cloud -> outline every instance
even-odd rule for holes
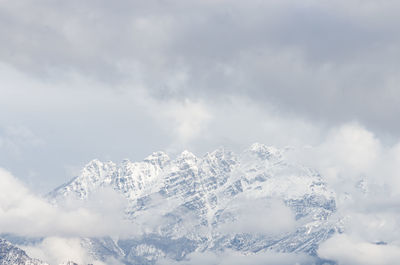
[[[335,260],[342,264],[396,264],[398,260],[400,231],[398,227],[400,222],[399,206],[398,155],[398,144],[390,145],[384,145],[380,139],[370,131],[355,123],[349,123],[333,129],[327,134],[325,141],[318,145],[304,149],[298,149],[299,153],[295,154],[294,158],[309,166],[318,170],[323,177],[336,192],[337,216],[339,221],[337,224],[343,233],[335,235],[320,245],[318,253],[321,258]]]
[[[308,146],[296,148],[288,154],[289,158],[316,169],[323,175],[325,180],[339,192],[345,190],[340,187],[346,188],[354,187],[355,183],[364,177],[376,184],[381,183],[380,186],[386,181],[393,182],[395,178],[382,176],[382,172],[385,172],[384,168],[390,165],[394,166],[393,160],[394,156],[393,147],[384,146],[382,142],[375,134],[358,123],[352,122],[335,127],[325,131],[322,135],[320,142],[312,146]]]
[[[291,210],[281,201],[273,199],[261,199],[239,198],[232,202],[231,202],[224,214],[233,214],[236,220],[229,220],[220,225],[219,230],[220,232],[229,234],[238,233],[273,235],[290,232],[294,230],[296,226],[295,216]]]
[[[179,262],[166,259],[162,259],[158,261],[157,265],[176,265],[180,264],[195,265],[207,264],[220,265],[243,265],[241,264],[264,265],[272,264],[274,265],[313,264],[313,258],[303,254],[285,253],[266,252],[262,253],[243,255],[245,254],[229,250],[219,253],[208,252],[198,253],[193,253],[189,255],[185,260]]]
[[[69,178],[64,168],[78,167],[92,158],[121,160],[127,157],[138,161],[155,150],[171,149],[171,143],[178,149],[189,149],[202,153],[221,145],[243,147],[257,141],[275,145],[298,143],[315,144],[321,131],[352,121],[358,122],[387,141],[398,138],[400,130],[398,123],[398,55],[399,39],[396,26],[399,19],[395,11],[399,5],[393,1],[376,3],[356,0],[328,2],[312,1],[294,3],[288,0],[263,2],[226,0],[222,1],[119,1],[111,4],[106,1],[73,1],[57,4],[44,0],[34,1],[23,0],[18,2],[6,0],[0,3],[0,75],[2,82],[0,102],[0,126],[11,124],[29,129],[40,139],[46,139],[46,145],[39,150],[23,141],[20,161],[15,160],[8,154],[1,157],[3,165],[22,177],[30,171],[38,172],[48,180],[40,188],[43,193]],[[40,161],[49,161],[44,167]],[[0,146],[5,142],[2,136]]]
[[[82,75],[110,85],[113,89],[119,84],[129,84],[129,90],[135,90],[141,84],[156,98],[169,97],[194,100],[200,97],[207,100],[234,95],[250,98],[258,105],[275,104],[283,110],[304,115],[314,120],[336,124],[354,119],[358,120],[370,127],[398,135],[400,128],[395,123],[398,112],[396,101],[398,74],[398,42],[396,23],[398,18],[394,11],[399,5],[393,2],[372,3],[358,0],[327,2],[313,1],[294,3],[288,0],[263,2],[255,1],[174,1],[121,1],[111,4],[104,1],[71,1],[58,5],[43,0],[35,2],[22,1],[17,4],[10,1],[2,1],[2,24],[0,30],[7,39],[1,42],[0,60],[22,72],[32,74],[42,79],[64,81],[72,75]]]
[[[202,104],[198,103],[194,103],[187,100],[182,105],[178,104],[173,104],[174,108],[170,110],[167,114],[168,116],[173,118],[177,124],[175,127],[177,132],[177,134],[181,141],[186,142],[195,138],[199,136],[202,132],[206,126],[203,124],[210,120],[210,115],[206,109]]]
[[[101,261],[92,256],[89,250],[84,247],[83,241],[81,238],[67,237],[46,237],[39,243],[31,245],[27,245],[19,246],[21,248],[31,257],[34,258],[39,259],[53,265],[66,263],[68,261],[74,262],[78,264],[109,265],[122,265],[124,264],[112,257],[107,257],[105,261]]]
[[[70,208],[66,207],[52,205],[46,200],[35,195],[30,191],[18,180],[6,171],[0,168],[0,233],[8,233],[23,236],[39,237],[54,236],[81,236],[85,237],[95,236],[118,235],[122,233],[126,234],[132,228],[132,224],[125,220],[121,211],[122,207],[117,206],[121,202],[116,199],[116,195],[107,196],[103,193],[102,199],[107,201],[111,205],[103,204],[100,209],[98,201],[94,204],[89,201],[88,204],[69,204]]]
[[[212,115],[208,109],[208,106],[201,101],[194,101],[187,99],[181,101],[177,100],[170,100],[158,102],[151,98],[147,98],[144,108],[147,109],[150,114],[168,133],[170,133],[175,142],[169,145],[177,149],[182,146],[184,146],[188,143],[197,138],[208,128],[208,124],[212,119]]]
[[[42,242],[35,245],[23,246],[22,247],[27,253],[31,257],[33,257],[49,263],[50,264],[60,264],[64,262],[71,261],[81,264],[106,265],[103,262],[93,259],[88,252],[88,250],[84,249],[82,246],[79,238],[70,238],[50,237],[46,237]]]
[[[327,141],[320,147],[327,153],[328,158],[334,160],[336,165],[339,165],[346,170],[352,169],[361,173],[364,171],[369,171],[369,166],[374,166],[374,162],[379,158],[382,147],[381,144],[374,134],[357,124],[352,124],[350,123],[333,130],[330,133],[327,137]]]
[[[376,244],[351,237],[347,235],[336,235],[322,243],[317,253],[323,258],[334,260],[338,261],[339,265],[389,265],[393,265],[397,264],[400,257],[400,247],[397,245],[392,245]]]
[[[338,260],[340,264],[379,264],[380,257],[385,256],[381,264],[394,264],[400,243],[398,239],[400,235],[399,194],[398,165],[400,154],[399,143],[387,147],[375,134],[356,123],[349,123],[330,130],[322,143],[313,147],[294,149],[293,159],[320,171],[325,179],[336,190],[337,215],[344,233],[336,236],[322,244],[318,252],[322,258]],[[143,215],[132,224],[127,224],[120,217],[125,206],[121,197],[110,190],[104,190],[86,202],[70,200],[56,207],[34,194],[8,172],[1,170],[0,175],[0,233],[12,233],[25,236],[44,236],[50,238],[41,245],[32,246],[32,253],[38,256],[50,255],[51,251],[47,249],[53,241],[65,246],[66,251],[76,245],[75,237],[83,236],[121,235],[133,230],[132,236],[145,232],[156,231],[165,220],[163,216],[169,209],[173,209],[179,202],[171,201],[165,204],[161,198],[153,197],[149,216]],[[297,226],[292,213],[282,202],[273,200],[269,201],[242,198],[231,203],[227,210],[238,215],[236,220],[228,221],[219,228],[222,233],[234,232],[271,234],[290,231]],[[256,264],[260,260],[266,260],[265,256],[242,257],[238,254],[231,254],[236,258],[232,260],[224,254],[192,254],[187,259],[195,265],[208,260],[217,264],[235,264],[228,262],[251,260]],[[288,254],[272,254],[266,259],[276,262],[270,264],[292,264],[303,259],[299,256]],[[183,234],[197,224],[192,216],[186,216],[188,227],[182,227]],[[371,258],[364,258],[364,253],[370,254]],[[167,264],[172,261],[162,260]]]
[[[70,178],[64,168],[78,168],[92,158],[119,160],[128,157],[137,161],[156,150],[188,149],[202,154],[221,145],[240,150],[254,142],[262,142],[272,145],[314,146],[298,150],[297,159],[303,163],[317,169],[336,191],[339,213],[346,217],[346,236],[359,236],[354,244],[384,240],[395,245],[399,221],[397,213],[400,190],[399,166],[400,162],[398,89],[399,77],[399,4],[395,1],[366,1],[354,0],[293,2],[288,0],[254,1],[223,0],[219,1],[109,1],[7,1],[0,1],[0,129],[0,164],[23,178],[35,174],[29,185],[46,192]],[[50,236],[107,233],[117,233],[105,225],[96,232],[92,227],[100,220],[113,223],[95,204],[85,205],[74,203],[56,209],[34,194],[7,173],[1,172],[0,230],[32,235],[43,233]],[[244,221],[237,220],[238,227],[246,230],[247,217],[255,215],[242,208]],[[285,210],[277,210],[277,214],[285,216]],[[264,219],[271,219],[266,208]],[[103,195],[113,201],[116,197]],[[255,225],[259,229],[269,229]]]

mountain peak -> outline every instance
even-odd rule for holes
[[[171,160],[170,159],[168,155],[165,152],[161,151],[157,151],[159,152],[154,152],[150,155],[145,158],[144,161],[150,163],[154,165],[158,165],[158,166],[162,167],[167,163]]]
[[[163,152],[156,152],[147,157],[141,162],[126,161],[117,165],[110,162],[91,161],[83,171],[81,176],[50,194],[53,198],[57,197],[64,198],[70,194],[77,194],[81,199],[85,199],[100,188],[109,187],[127,198],[126,218],[141,224],[144,219],[143,227],[150,230],[143,235],[143,239],[129,238],[129,244],[122,243],[113,249],[124,248],[126,255],[119,252],[114,255],[129,260],[130,264],[140,264],[153,265],[160,256],[172,254],[169,245],[176,244],[172,249],[181,251],[176,258],[180,259],[188,253],[200,250],[225,249],[235,249],[244,253],[257,252],[261,249],[266,249],[284,252],[300,252],[315,253],[317,245],[331,235],[335,228],[334,224],[326,222],[336,210],[335,196],[320,176],[310,169],[292,162],[289,157],[282,156],[286,149],[279,149],[262,144],[255,143],[242,153],[238,155],[221,147],[201,157],[197,157],[189,151],[184,151],[172,160]],[[294,219],[300,220],[299,227],[287,234],[272,234],[271,238],[262,236],[252,228],[242,230],[230,229],[228,234],[222,233],[229,226],[241,226],[242,210],[237,210],[244,198],[248,198],[245,206],[251,208],[253,203],[262,203],[265,211],[278,200]],[[161,214],[160,221],[147,227],[145,221],[155,214]],[[147,257],[151,257],[151,262],[139,263]]]
[[[266,145],[264,144],[257,143],[253,143],[247,151],[248,152],[255,154],[260,158],[263,159],[269,159],[273,157],[281,157],[282,155],[282,151],[279,149],[275,147]]]
[[[85,168],[90,167],[98,167],[104,164],[100,160],[96,158],[94,159],[93,159],[86,164],[85,167]]]
[[[219,156],[223,156],[226,153],[231,153],[231,151],[227,150],[222,146],[219,147],[210,153],[208,153],[209,155],[219,157]]]
[[[186,150],[184,150],[177,158],[177,160],[196,160],[197,158],[194,154]]]
[[[110,172],[114,170],[116,166],[116,164],[110,161],[106,162],[102,162],[98,159],[94,159],[87,164],[85,166],[81,172],[81,176],[85,178],[92,178],[93,175],[97,175],[99,178],[108,177]]]

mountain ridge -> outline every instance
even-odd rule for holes
[[[131,234],[127,230],[124,236],[82,237],[80,243],[93,259],[106,263],[111,259],[130,265],[156,265],[160,260],[168,259],[178,263],[186,260],[192,253],[223,253],[227,251],[233,251],[239,255],[258,255],[262,253],[296,253],[308,255],[313,258],[315,264],[323,264],[317,253],[319,244],[341,230],[341,225],[336,216],[336,195],[317,171],[293,161],[290,156],[291,148],[280,149],[257,143],[237,154],[222,147],[199,157],[188,151],[184,151],[173,159],[164,152],[155,152],[138,162],[132,162],[126,159],[118,163],[95,159],[86,164],[79,175],[50,192],[46,197],[54,206],[62,205],[67,200],[72,199],[84,202],[100,194],[103,189],[110,189],[122,196],[125,205],[120,217],[134,226],[135,233]],[[334,264],[329,261],[323,261],[328,264]]]
[[[173,160],[164,152],[155,152],[140,162],[125,160],[118,164],[110,161],[104,162],[94,159],[83,168],[80,175],[73,179],[70,183],[55,190],[48,195],[50,199],[56,202],[72,196],[85,200],[98,189],[110,187],[126,198],[128,205],[126,210],[127,218],[136,223],[144,213],[160,211],[165,224],[159,224],[153,232],[143,236],[153,244],[135,239],[130,240],[130,249],[125,250],[125,256],[134,256],[133,252],[143,254],[143,248],[154,253],[147,264],[152,264],[161,256],[169,256],[162,248],[162,241],[187,240],[191,246],[182,253],[197,251],[233,249],[245,253],[253,253],[263,250],[272,250],[280,252],[305,252],[315,257],[318,244],[328,238],[339,229],[327,219],[336,211],[335,194],[327,185],[320,174],[312,169],[288,160],[285,155],[290,149],[280,149],[261,144],[255,143],[239,155],[223,148],[219,148],[199,158],[189,151],[184,151]],[[284,233],[279,236],[267,236],[260,234],[237,233],[223,234],[221,230],[225,223],[236,222],[238,218],[235,214],[235,208],[242,199],[247,200],[260,200],[266,203],[271,200],[280,200],[293,212],[296,221],[303,224],[290,233]],[[181,225],[187,222],[187,216],[196,216],[195,220],[188,231],[182,231]],[[170,210],[160,209],[156,197],[168,202]],[[174,259],[182,259],[186,254],[172,254]]]

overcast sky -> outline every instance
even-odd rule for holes
[[[256,141],[277,146],[318,145],[332,129],[348,123],[358,124],[389,145],[398,141],[400,135],[399,108],[400,50],[399,1],[339,0],[335,1],[313,0],[296,1],[284,0],[275,1],[191,0],[101,1],[0,0],[0,167],[6,168],[36,191],[45,193],[74,176],[84,164],[93,159],[120,161],[125,158],[141,160],[153,151],[164,150],[173,155],[185,149],[201,155],[220,146],[239,151]]]

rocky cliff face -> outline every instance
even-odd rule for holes
[[[9,242],[3,239],[0,239],[0,265],[48,265],[48,264],[38,260],[30,258],[23,250],[13,245]]]
[[[291,150],[281,150],[260,144],[253,144],[249,149],[238,155],[220,148],[199,158],[187,151],[182,152],[177,158],[172,160],[163,152],[155,152],[141,162],[131,162],[126,160],[119,164],[94,160],[87,164],[79,176],[49,194],[49,199],[56,203],[70,197],[76,197],[85,200],[102,188],[112,188],[127,199],[126,217],[134,223],[144,220],[144,216],[153,216],[156,222],[139,237],[121,240],[86,239],[86,245],[98,257],[105,258],[104,251],[109,255],[133,264],[153,264],[160,256],[180,260],[193,251],[215,251],[231,249],[245,253],[254,253],[262,251],[293,252],[304,252],[314,256],[319,244],[339,229],[337,222],[329,220],[336,210],[334,194],[316,171],[290,161],[286,154]],[[291,229],[273,232],[267,227],[286,220],[271,220],[282,217],[273,213],[273,205],[277,201],[289,210],[295,222]],[[260,230],[246,228],[246,224],[251,226],[258,214]]]

